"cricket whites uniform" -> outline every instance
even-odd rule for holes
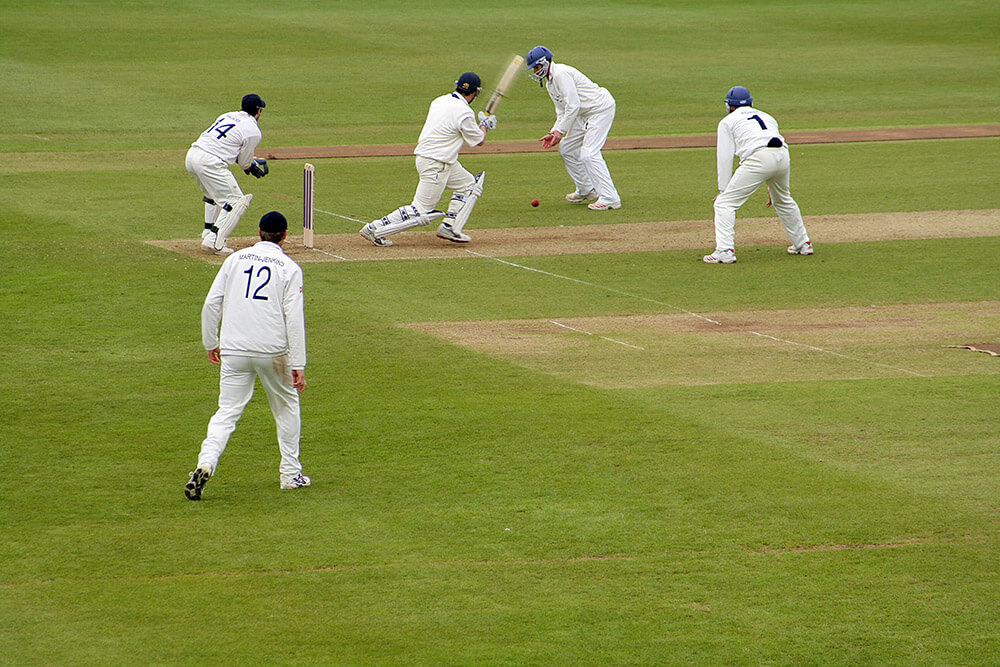
[[[762,184],[766,183],[774,208],[794,247],[799,248],[810,242],[798,205],[790,194],[790,157],[786,142],[779,132],[777,121],[770,115],[751,106],[743,106],[734,109],[719,122],[717,134],[717,164],[719,193],[714,204],[716,250],[721,251],[735,248],[735,226],[736,212]],[[734,155],[740,158],[739,167],[733,172]]]
[[[575,184],[577,193],[584,194],[596,191],[600,203],[616,207],[620,206],[621,201],[601,152],[614,121],[616,110],[616,102],[608,90],[596,84],[574,67],[558,63],[551,63],[546,81],[546,89],[555,106],[556,120],[552,129],[563,135],[559,149],[568,173]]]
[[[199,468],[207,468],[213,472],[254,390],[255,378],[260,378],[276,423],[281,460],[279,470],[282,480],[300,474],[302,470],[299,455],[301,423],[299,394],[293,385],[291,370],[304,370],[306,363],[303,286],[303,275],[299,266],[287,256],[277,244],[261,241],[253,246],[233,253],[224,261],[206,297],[202,311],[203,346],[206,350],[221,349],[221,363],[219,409],[211,419],[199,456]]]
[[[205,228],[218,222],[223,207],[235,205],[244,195],[229,167],[236,163],[245,170],[252,165],[254,153],[262,138],[257,119],[244,111],[234,111],[222,115],[206,130],[197,139],[188,150],[185,162],[186,169],[195,179],[205,198]]]
[[[479,125],[466,97],[457,91],[435,98],[431,103],[414,152],[419,181],[411,203],[363,227],[360,232],[363,237],[380,246],[393,245],[386,237],[443,217],[444,221],[438,228],[438,236],[454,242],[468,242],[470,238],[462,230],[482,189],[483,175],[474,176],[459,163],[458,158],[462,145],[477,146],[485,141],[486,131]],[[443,213],[436,208],[446,188],[453,191],[447,212]],[[474,77],[474,84],[478,91],[479,79],[472,72],[462,76]]]
[[[414,152],[419,181],[412,203],[420,213],[426,213],[435,209],[445,189],[463,192],[475,184],[475,177],[458,162],[459,153],[464,142],[473,147],[483,142],[486,137],[485,131],[479,127],[472,109],[464,97],[456,92],[435,98],[431,104]],[[449,211],[457,204],[452,200]]]

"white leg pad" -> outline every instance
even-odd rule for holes
[[[477,201],[483,190],[483,186],[485,178],[485,171],[475,175],[475,183],[464,194],[464,202],[460,206],[450,207],[449,216],[449,225],[456,234],[461,234],[462,230],[467,222]],[[459,199],[459,193],[453,196],[453,202]]]
[[[425,213],[420,213],[416,207],[411,205],[402,207],[382,219],[373,221],[369,226],[374,230],[376,238],[381,238],[419,226],[424,226],[442,217],[444,213],[440,211],[432,211]]]
[[[253,194],[246,194],[233,204],[230,210],[220,215],[217,225],[218,229],[214,246],[216,250],[222,250],[225,246],[226,239],[235,228],[240,219],[247,210],[253,198]]]

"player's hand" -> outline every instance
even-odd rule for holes
[[[480,127],[487,131],[496,129],[498,123],[498,118],[494,115],[488,115],[481,111],[480,111],[478,115]]]
[[[292,370],[293,385],[296,390],[300,393],[302,393],[306,387],[306,382],[304,370]]]
[[[220,348],[216,347],[215,349],[205,351],[207,352],[208,360],[212,363],[217,365],[221,363],[221,359]]]
[[[254,159],[249,169],[244,170],[246,174],[254,176],[259,179],[265,176],[269,173],[269,168],[266,159],[260,158],[262,159]]]
[[[543,136],[540,141],[545,149],[552,148],[558,145],[561,141],[563,135],[556,131],[551,131]]]

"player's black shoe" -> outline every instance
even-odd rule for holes
[[[194,471],[190,473],[190,480],[185,486],[185,494],[188,499],[197,501],[201,499],[201,495],[204,487],[211,475],[211,473],[208,469],[199,467]]]

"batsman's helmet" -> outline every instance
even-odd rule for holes
[[[742,86],[737,86],[730,89],[726,96],[726,104],[733,107],[752,106],[753,102],[753,99],[748,89]]]
[[[263,99],[257,94],[249,94],[242,97],[241,109],[245,112],[251,115],[255,115],[259,109],[265,108],[266,105]]]
[[[462,74],[456,82],[456,91],[464,96],[481,90],[481,80],[479,76],[472,72],[467,72]]]
[[[539,82],[545,79],[549,73],[549,69],[553,59],[553,54],[546,46],[536,46],[529,51],[525,60],[525,68],[532,79]]]

